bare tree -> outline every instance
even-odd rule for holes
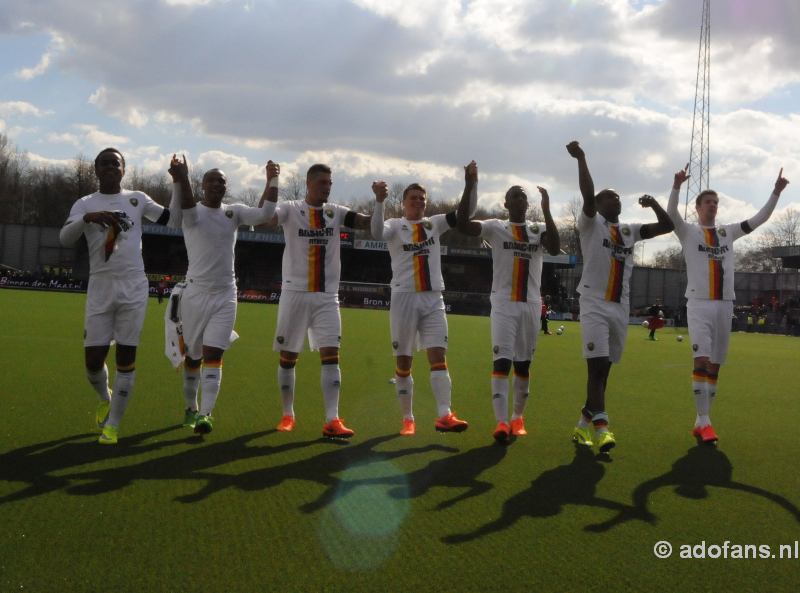
[[[655,267],[669,269],[685,269],[685,260],[683,256],[682,248],[679,246],[670,246],[656,253],[653,257],[653,263]]]
[[[775,247],[796,245],[800,244],[800,211],[790,207],[777,217],[754,238],[749,247],[739,253],[736,263],[736,270],[747,271],[774,272],[781,270],[781,260],[773,257],[772,251]]]
[[[574,196],[563,208],[562,222],[558,226],[560,241],[562,250],[569,254],[581,255],[581,251],[577,223],[579,216],[583,206],[583,202],[580,197]]]
[[[233,197],[226,195],[225,203],[237,202],[253,207],[258,206],[262,193],[251,187],[247,187],[234,196]]]
[[[304,199],[306,192],[306,188],[305,179],[296,173],[293,173],[284,179],[282,175],[279,193],[280,199],[285,200],[295,200]]]

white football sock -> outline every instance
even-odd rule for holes
[[[201,368],[190,368],[184,365],[183,390],[185,401],[185,407],[193,411],[198,411],[198,404],[197,397],[200,384]]]
[[[451,411],[450,407],[451,403],[451,393],[452,385],[448,370],[439,370],[431,371],[430,376],[430,382],[437,406],[439,417],[448,415]]]
[[[327,364],[321,365],[321,374],[320,378],[324,401],[326,418],[326,422],[329,422],[335,418],[338,418],[338,407],[341,384],[341,374],[339,365]]]
[[[522,417],[529,397],[529,378],[527,377],[523,378],[515,374],[513,387],[514,391],[514,399],[512,420]]]
[[[201,396],[200,414],[206,416],[211,416],[213,412],[218,396],[220,388],[222,375],[222,368],[217,366],[206,367],[205,364],[202,369],[202,377],[201,381],[202,385]]]
[[[118,370],[115,377],[110,410],[107,424],[115,427],[119,427],[121,420],[132,397],[135,380],[135,370],[127,372],[122,372]]]
[[[285,368],[278,366],[278,383],[281,395],[284,416],[294,416],[294,412],[293,405],[295,393],[295,367],[289,368]]]
[[[492,405],[497,422],[508,422],[508,393],[509,381],[508,376],[498,376],[493,374],[491,379]]]
[[[87,369],[86,373],[88,380],[97,394],[100,400],[106,402],[110,401],[110,397],[108,385],[108,367],[104,364],[101,370],[93,373]]]
[[[408,375],[404,377],[395,374],[395,389],[401,409],[404,418],[413,420],[413,389],[414,383],[412,375]]]

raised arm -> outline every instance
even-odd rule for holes
[[[268,203],[273,203],[272,212],[274,213],[279,195],[279,184],[280,166],[270,160],[267,164],[267,180],[265,188],[260,199],[258,207],[262,209],[269,208]],[[264,222],[272,226],[278,225],[277,214],[274,214],[268,217]],[[271,169],[270,165],[275,165]]]
[[[178,159],[175,153],[173,154],[168,171],[173,180],[173,185],[178,184],[180,191],[178,192],[179,206],[180,209],[188,209],[195,208],[196,204],[189,179],[188,166],[185,155],[182,155],[182,159]],[[175,196],[175,192],[173,192],[173,199]]]
[[[643,225],[640,230],[641,238],[647,239],[671,232],[674,228],[674,224],[667,213],[653,197],[649,195],[644,195],[638,199],[641,206],[647,208],[652,208],[659,222]]]
[[[789,182],[783,175],[783,169],[782,167],[775,183],[773,191],[765,205],[752,217],[742,223],[742,229],[747,233],[751,232],[768,220],[777,204],[780,195]]]
[[[579,175],[579,185],[583,200],[583,211],[586,216],[590,218],[594,217],[596,213],[596,207],[594,186],[592,178],[589,171],[584,152],[577,141],[572,141],[566,147],[569,154],[578,161]]]
[[[675,173],[673,184],[668,203],[667,213],[679,235],[681,230],[685,224],[678,210],[679,196],[682,184],[688,180],[690,176],[688,173],[689,163],[683,169]]]
[[[560,254],[560,239],[556,225],[551,214],[549,200],[549,194],[545,188],[538,186],[537,187],[541,195],[541,206],[545,221],[546,228],[543,240],[543,244],[549,253],[554,256]]]
[[[372,189],[376,200],[373,213],[370,219],[370,231],[373,238],[379,240],[383,240],[384,222],[384,202],[388,194],[388,187],[386,181],[375,181],[372,185]]]
[[[476,205],[477,201],[478,168],[474,160],[464,167],[465,173],[465,185],[457,211],[457,228],[461,233],[472,236],[476,236],[480,235],[482,227],[480,222],[469,220],[474,213],[473,200]]]

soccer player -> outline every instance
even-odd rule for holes
[[[667,211],[675,226],[675,232],[682,245],[687,271],[687,318],[694,359],[692,382],[697,415],[692,435],[703,443],[714,443],[719,439],[710,422],[710,410],[716,395],[719,371],[726,358],[730,334],[734,298],[734,242],[739,238],[750,233],[769,219],[783,190],[789,182],[780,171],[772,193],[766,203],[753,217],[739,223],[716,226],[716,219],[719,197],[715,191],[707,189],[700,192],[695,200],[698,224],[684,222],[677,211],[680,187],[688,179],[687,167],[675,174]]]
[[[383,221],[383,203],[388,194],[386,183],[381,181],[373,184],[376,201],[371,223],[371,232],[375,240],[387,240],[392,266],[390,317],[392,345],[396,359],[395,386],[403,417],[401,436],[415,435],[416,427],[413,411],[413,379],[411,372],[414,349],[425,349],[430,367],[430,383],[436,401],[438,417],[435,421],[435,430],[442,432],[462,432],[468,428],[468,423],[456,417],[451,408],[451,381],[446,360],[448,330],[442,293],[444,286],[441,269],[440,235],[456,225],[456,212],[435,215],[429,218],[424,217],[427,194],[423,186],[414,182],[404,190],[402,199],[403,217]]]
[[[551,298],[550,295],[545,295],[542,302],[541,307],[540,317],[541,327],[545,335],[552,335],[548,328],[548,323],[550,311],[549,303]]]
[[[278,310],[278,317],[273,349],[280,352],[278,379],[283,405],[283,416],[276,430],[287,432],[293,430],[296,424],[293,405],[295,394],[295,367],[308,332],[310,349],[319,349],[321,364],[321,386],[324,400],[326,421],[323,427],[323,436],[331,438],[351,438],[354,433],[339,416],[338,406],[340,394],[341,374],[339,364],[339,349],[341,338],[341,322],[338,297],[341,264],[340,257],[340,226],[361,229],[369,229],[370,217],[355,212],[343,206],[327,203],[332,187],[332,171],[326,164],[315,164],[309,168],[306,177],[307,194],[305,199],[281,202],[277,207],[273,223],[282,224],[286,243],[282,263],[282,288]]]
[[[173,154],[169,170],[174,182],[171,210],[180,217],[189,261],[186,277],[186,287],[181,294],[180,313],[186,349],[183,388],[186,405],[184,426],[193,427],[195,433],[206,434],[213,430],[213,411],[220,390],[224,352],[229,348],[236,318],[237,302],[234,263],[238,227],[256,225],[269,221],[273,217],[278,195],[279,165],[269,160],[266,168],[267,180],[261,207],[249,207],[243,204],[222,204],[228,182],[224,172],[216,168],[208,170],[202,178],[203,199],[197,203],[192,193],[185,156],[181,161]],[[201,404],[198,411],[198,390],[201,386]]]
[[[664,326],[664,314],[661,308],[661,300],[656,298],[656,302],[646,310],[648,314],[647,326],[649,329],[649,334],[648,339],[652,341],[657,341],[655,334],[656,331]]]
[[[465,167],[465,188],[458,210],[458,229],[465,234],[484,238],[491,246],[493,265],[493,279],[491,293],[491,329],[494,358],[491,382],[492,403],[497,423],[493,436],[499,442],[507,442],[511,435],[520,436],[527,434],[523,416],[529,394],[529,370],[535,351],[541,321],[545,316],[540,290],[544,247],[552,256],[560,253],[560,239],[549,208],[549,196],[546,188],[538,187],[545,223],[526,221],[528,198],[524,188],[514,185],[506,192],[504,206],[508,211],[508,220],[493,219],[481,221],[469,220],[468,199],[478,178],[477,164],[473,161]],[[509,373],[513,363],[514,371],[514,388],[513,409],[509,425],[508,410]]]
[[[169,211],[141,192],[122,189],[121,181],[125,173],[125,160],[121,152],[114,148],[105,148],[95,158],[95,170],[100,190],[76,200],[60,233],[60,242],[66,246],[74,245],[83,233],[88,244],[90,271],[85,310],[84,348],[87,377],[99,399],[96,415],[96,425],[100,431],[99,444],[117,444],[120,423],[133,394],[136,351],[146,310],[149,290],[141,253],[142,222],[145,218],[163,225],[170,220]],[[116,374],[112,391],[108,385],[108,371],[105,361],[112,341],[116,342]]]
[[[618,222],[621,209],[619,194],[613,189],[603,189],[596,195],[584,152],[576,140],[567,145],[567,152],[578,161],[580,190],[583,198],[583,206],[578,218],[578,231],[584,261],[582,274],[578,289],[584,357],[587,361],[587,397],[578,422],[573,432],[573,441],[580,445],[591,446],[596,443],[600,452],[607,453],[616,445],[614,434],[608,430],[609,419],[605,404],[605,395],[608,378],[612,364],[620,361],[626,339],[629,316],[629,290],[635,242],[671,232],[673,226],[667,214],[652,196],[642,196],[639,200],[640,206],[652,208],[659,222],[648,224],[626,224]]]

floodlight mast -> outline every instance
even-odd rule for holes
[[[709,151],[710,143],[710,64],[711,57],[710,48],[710,0],[703,0],[696,80],[696,85],[689,162],[690,177],[686,185],[686,194],[684,208],[684,221],[689,217],[689,201],[695,199],[700,192],[709,187],[710,179]]]

